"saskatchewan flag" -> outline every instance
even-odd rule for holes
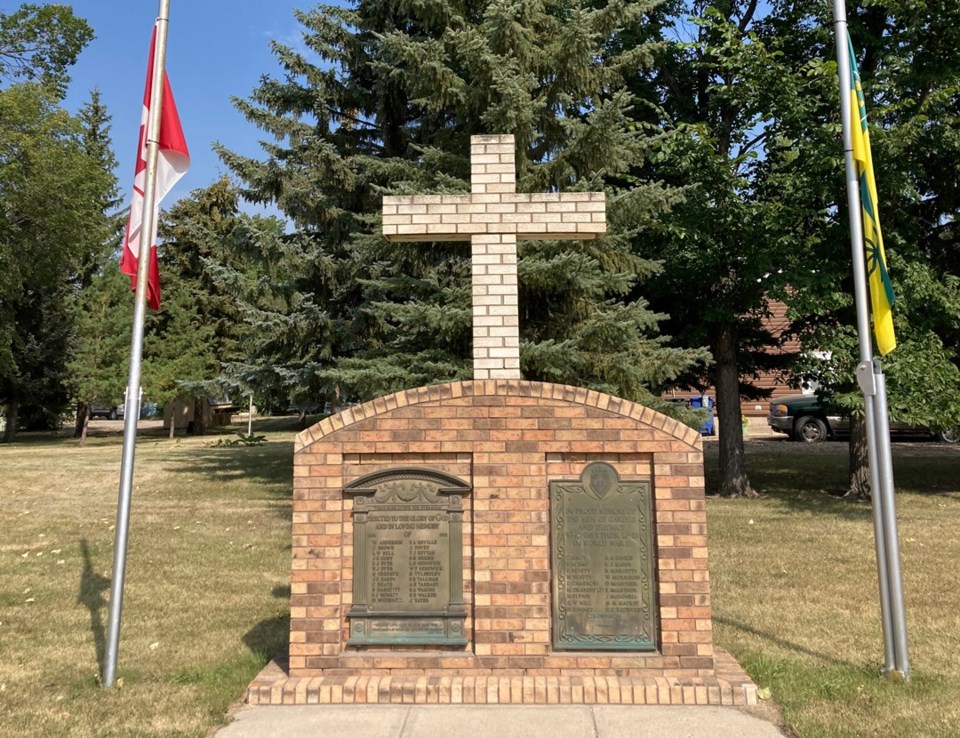
[[[852,45],[848,34],[848,43],[851,72],[851,95],[853,154],[858,168],[864,242],[870,295],[873,314],[874,330],[879,350],[884,356],[896,347],[891,308],[895,299],[887,268],[877,208],[877,195],[863,91]]]

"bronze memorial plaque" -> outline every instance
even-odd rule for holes
[[[465,645],[462,550],[463,497],[471,489],[460,480],[430,470],[403,468],[376,473],[357,480],[343,491],[354,498],[353,522],[354,530],[354,584],[353,603],[348,615],[350,622],[350,645]]]
[[[651,486],[649,480],[622,482],[616,470],[607,463],[595,462],[587,466],[579,481],[550,481],[552,537],[553,594],[553,647],[560,649],[603,650],[656,650],[656,623],[654,561],[652,538]]]

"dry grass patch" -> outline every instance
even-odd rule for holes
[[[768,495],[754,502],[712,499],[708,502],[716,636],[719,644],[731,650],[761,686],[770,688],[791,730],[802,736],[960,736],[960,595],[956,575],[960,544],[955,532],[960,521],[960,447],[931,443],[893,444],[904,583],[913,680],[909,685],[892,684],[877,675],[883,656],[871,507],[835,497],[845,485],[846,444],[834,443],[812,446],[773,441],[749,444],[748,459],[754,485]],[[716,473],[715,448],[708,447],[708,482]]]
[[[287,636],[292,432],[274,433],[265,447],[210,448],[209,439],[167,440],[147,439],[138,444],[119,666],[122,689],[103,691],[98,683],[105,645],[121,444],[119,437],[99,439],[80,450],[69,440],[20,443],[0,449],[3,506],[0,515],[0,720],[1,736],[201,736],[218,723],[262,665],[285,646]]]

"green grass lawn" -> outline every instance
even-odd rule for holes
[[[261,666],[286,645],[288,618],[292,427],[266,421],[255,428],[270,440],[260,447],[215,447],[216,438],[143,438],[138,446],[119,669],[122,688],[103,691],[97,681],[106,635],[120,452],[120,436],[94,438],[82,449],[69,439],[31,438],[0,451],[0,736],[202,736],[219,724]],[[831,496],[844,488],[845,444],[803,446],[781,442],[750,442],[747,455],[754,483],[766,496],[750,501],[709,500],[708,509],[717,643],[733,652],[782,710],[788,729],[801,736],[957,736],[960,732],[960,600],[956,562],[960,557],[960,448],[930,443],[894,444],[908,623],[914,679],[910,685],[891,684],[877,677],[882,655],[870,507]],[[708,483],[716,470],[715,444],[707,444]]]
[[[845,489],[846,443],[827,443],[815,447],[772,440],[748,444],[748,462],[754,485],[767,496],[757,501],[708,500],[708,514],[716,641],[732,652],[781,707],[787,727],[799,736],[940,736],[953,738],[960,734],[960,549],[960,447],[926,442],[893,444],[895,474],[907,621],[913,679],[909,685],[895,684],[878,677],[883,655],[871,507],[835,497]],[[707,447],[708,487],[717,467],[715,447]]]

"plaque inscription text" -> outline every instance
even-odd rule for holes
[[[649,481],[621,482],[614,468],[607,463],[596,462],[587,466],[579,481],[554,481],[550,483],[552,528],[553,608],[553,646],[559,649],[599,650],[654,650],[656,646],[656,613],[654,601],[654,554],[651,542],[652,519]]]
[[[343,491],[354,497],[354,598],[348,615],[350,622],[350,645],[402,645],[435,644],[456,646],[465,645],[464,622],[466,613],[463,598],[462,535],[463,497],[471,488],[459,480],[430,470],[402,468],[376,473],[358,480]]]

